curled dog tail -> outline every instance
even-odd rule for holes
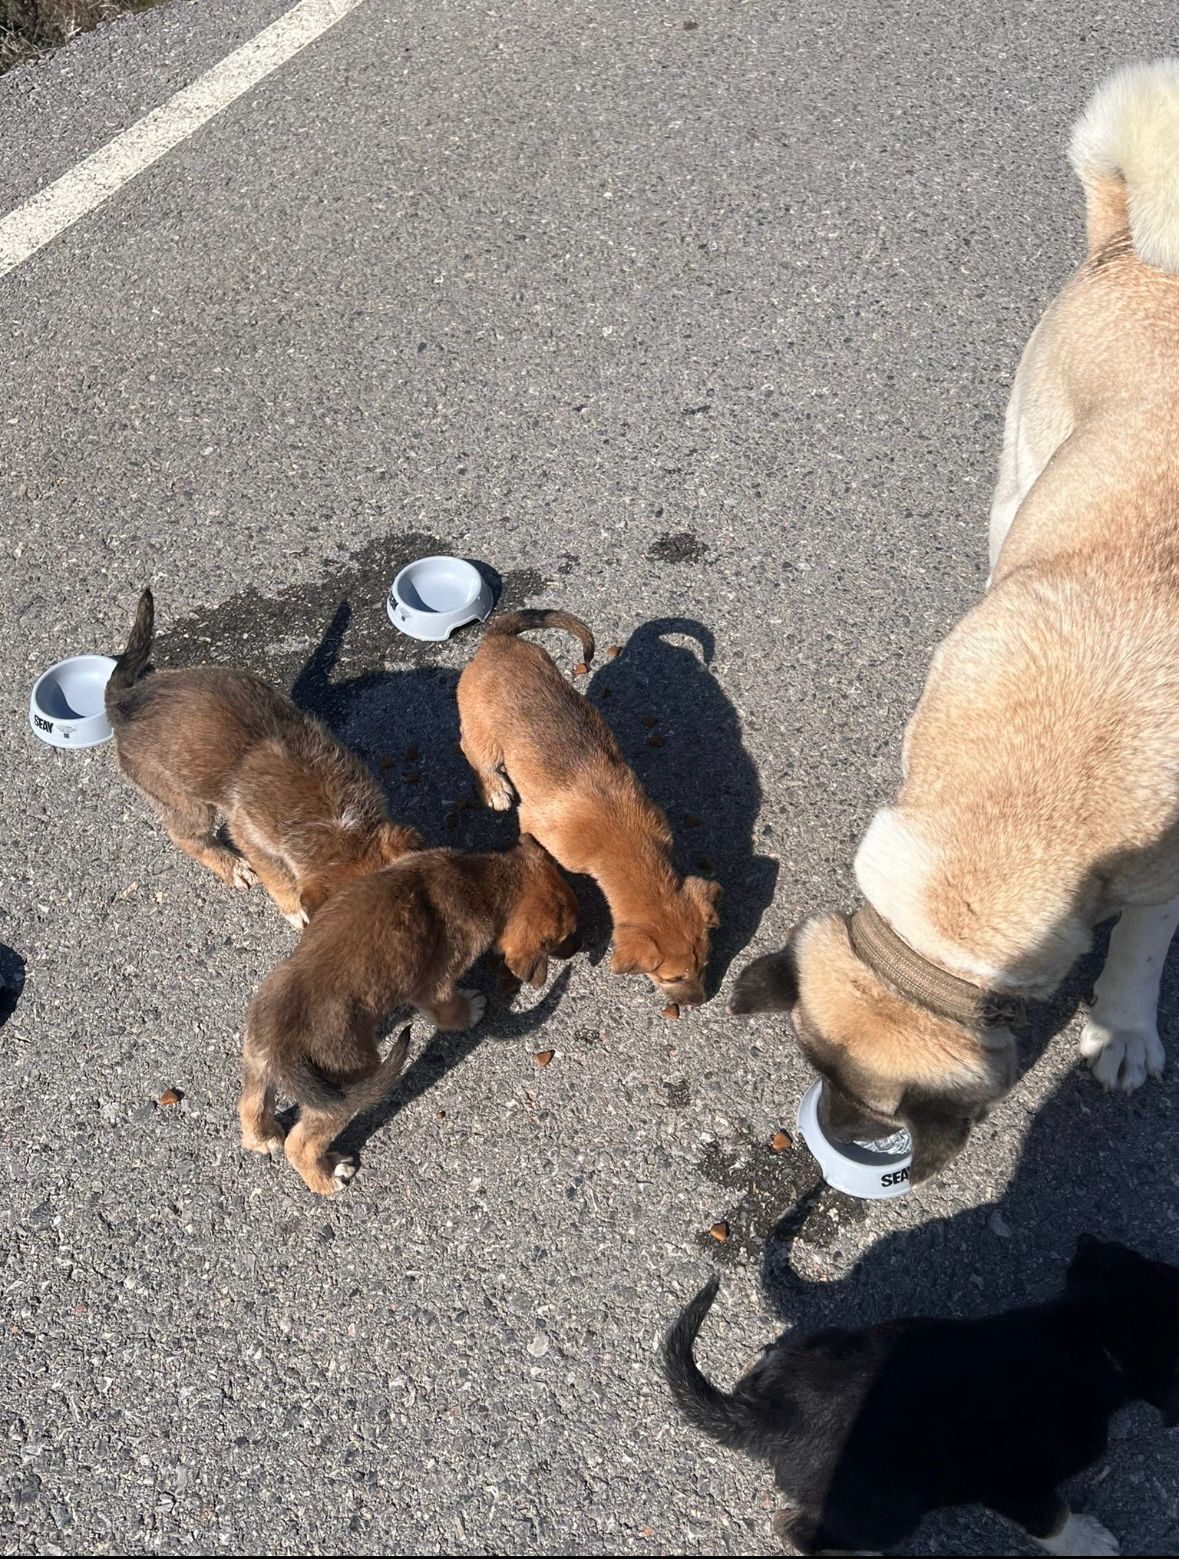
[[[663,1366],[672,1394],[682,1414],[693,1426],[724,1445],[755,1452],[765,1427],[754,1406],[737,1396],[723,1393],[704,1376],[694,1359],[693,1346],[701,1326],[712,1306],[721,1281],[715,1274],[685,1308],[666,1336],[663,1347]]]
[[[1071,162],[1086,191],[1089,254],[1093,254],[1128,227],[1134,250],[1143,263],[1179,275],[1179,58],[1167,58],[1128,66],[1114,74],[1097,89],[1073,129],[1070,148]]]
[[[547,628],[564,630],[578,639],[582,646],[584,662],[588,665],[594,653],[595,645],[594,636],[588,625],[572,614],[560,610],[525,609],[505,614],[494,619],[486,629],[486,636],[516,635],[529,630]]]
[[[374,1072],[362,1081],[348,1085],[337,1084],[320,1070],[308,1056],[284,1057],[275,1069],[276,1079],[301,1105],[314,1109],[347,1111],[352,1116],[363,1113],[381,1102],[402,1072],[408,1053],[411,1028],[407,1026]]]
[[[134,622],[125,648],[118,658],[107,684],[106,701],[109,708],[113,696],[131,687],[139,678],[149,663],[154,633],[154,601],[150,589],[144,589],[139,601]]]

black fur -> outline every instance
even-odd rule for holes
[[[118,658],[107,684],[106,699],[108,711],[117,694],[131,687],[149,667],[154,631],[154,602],[151,590],[145,588],[140,597],[134,622],[125,649]]]
[[[1179,1418],[1179,1268],[1146,1259],[1128,1248],[1082,1236],[1067,1274],[1064,1296],[1049,1303],[975,1320],[903,1318],[860,1330],[828,1330],[801,1339],[789,1333],[770,1348],[729,1394],[721,1392],[700,1373],[692,1355],[693,1340],[718,1291],[715,1277],[686,1308],[664,1342],[664,1363],[671,1389],[686,1418],[710,1437],[771,1464],[790,1511],[783,1524],[787,1539],[806,1554],[826,1549],[879,1551],[903,1542],[926,1513],[941,1507],[979,1502],[1040,1537],[1051,1533],[1065,1511],[1057,1485],[1092,1464],[1104,1452],[1110,1415],[1133,1400],[1157,1406],[1169,1426]]]
[[[798,985],[797,968],[792,946],[788,943],[780,952],[762,956],[749,963],[737,977],[729,1008],[735,1015],[759,1012],[791,1012],[798,999]]]

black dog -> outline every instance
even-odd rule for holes
[[[688,1420],[715,1440],[772,1464],[790,1508],[781,1519],[781,1535],[802,1552],[882,1550],[904,1540],[928,1511],[975,1502],[1009,1518],[1053,1555],[1117,1554],[1117,1540],[1095,1519],[1070,1513],[1057,1485],[1092,1464],[1104,1451],[1111,1414],[1137,1399],[1159,1408],[1168,1427],[1179,1422],[1179,1269],[1083,1234],[1068,1270],[1063,1298],[976,1321],[910,1317],[859,1330],[827,1330],[801,1340],[788,1335],[769,1348],[729,1395],[718,1390],[699,1372],[692,1345],[720,1285],[715,1276],[685,1309],[664,1342],[664,1366],[676,1401]]]

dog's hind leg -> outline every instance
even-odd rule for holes
[[[353,1157],[327,1152],[329,1146],[351,1118],[352,1111],[320,1111],[303,1106],[298,1122],[285,1139],[286,1156],[312,1192],[322,1195],[333,1195],[347,1184],[356,1173],[356,1161]]]
[[[1157,1010],[1161,977],[1168,950],[1179,923],[1179,898],[1156,906],[1131,906],[1125,909],[1111,934],[1106,963],[1096,983],[1094,1003],[1082,1033],[1080,1051],[1105,1089],[1132,1092],[1143,1084],[1148,1076],[1160,1076],[1166,1057],[1157,1029]]]
[[[257,878],[247,861],[220,842],[216,835],[216,809],[211,805],[193,801],[174,803],[152,797],[152,801],[160,815],[170,839],[183,851],[204,866],[226,884],[244,891],[256,882]]]
[[[275,1115],[276,1094],[264,1061],[252,1052],[248,1030],[243,1047],[243,1085],[239,1105],[242,1148],[259,1153],[273,1153],[282,1149],[284,1135]]]
[[[285,863],[268,849],[264,841],[241,815],[231,814],[228,824],[230,835],[249,863],[252,876],[261,883],[284,917],[296,929],[301,929],[309,918],[302,901],[296,879]]]

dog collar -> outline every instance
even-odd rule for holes
[[[869,968],[909,1000],[940,1017],[969,1028],[987,1028],[1019,1022],[1025,1007],[1020,997],[993,992],[958,977],[930,962],[906,943],[869,903],[865,903],[848,918],[847,927],[854,952]]]

